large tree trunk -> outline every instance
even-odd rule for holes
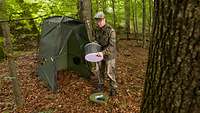
[[[3,22],[1,23],[0,24],[1,25],[3,32],[4,40],[5,52],[8,58],[8,64],[10,75],[10,77],[12,81],[14,97],[15,97],[15,101],[16,105],[20,106],[21,105],[23,104],[21,92],[19,85],[19,83],[17,79],[16,65],[16,64],[13,58],[13,53],[11,41],[10,34],[10,29],[8,25],[8,22]],[[1,18],[0,19],[3,20],[8,20],[7,18],[5,6],[3,5],[5,5],[3,0],[0,0],[0,11],[4,14],[1,14]]]
[[[16,64],[13,57],[14,56],[13,54],[11,42],[10,35],[9,36],[10,32],[8,24],[8,22],[5,22],[1,23],[1,26],[3,30],[3,34],[5,39],[4,40],[5,52],[8,57],[8,65],[9,69],[10,77],[12,81],[12,86],[13,92],[15,99],[15,101],[16,105],[21,106],[23,103],[21,92],[21,91],[17,77]]]
[[[91,1],[92,0],[80,0],[79,3],[79,11],[80,19],[84,22],[85,22],[87,28],[88,36],[90,41],[93,41],[94,39],[92,36],[92,17],[90,16],[92,16]]]
[[[167,0],[155,0],[154,2],[155,10],[154,14],[153,33],[150,44],[148,65],[147,70],[144,89],[144,95],[142,104],[141,109],[141,113],[199,113],[200,109],[200,17],[200,4],[199,0]]]
[[[124,0],[124,4],[125,16],[125,31],[127,35],[127,39],[129,39],[130,29],[130,0]]]

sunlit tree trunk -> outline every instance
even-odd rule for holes
[[[92,14],[91,10],[92,12],[91,5],[91,0],[80,0],[79,3],[79,10],[80,14],[79,12],[80,16],[80,19],[84,22],[85,22],[87,29],[89,40],[92,41],[94,40],[92,36],[92,16],[91,18]]]
[[[143,41],[143,45],[142,45],[144,49],[146,46],[146,38],[145,34],[146,20],[146,0],[142,0],[142,4],[143,8],[142,6],[143,11],[142,15],[143,13],[142,20],[142,33]]]
[[[8,65],[9,69],[10,77],[12,81],[12,87],[16,105],[20,106],[21,104],[22,106],[23,102],[20,88],[19,83],[17,78],[16,65],[15,61],[14,60],[12,47],[10,35],[10,29],[8,23],[9,22],[4,22],[0,23],[1,26],[3,31],[4,41],[5,52],[8,58]],[[0,0],[0,12],[1,12],[0,16],[0,20],[8,20],[7,17],[6,12],[5,5],[3,0]]]
[[[135,22],[134,17],[135,19],[134,9],[134,5],[133,0],[131,0],[131,4],[132,14],[132,22],[133,28],[134,38],[137,38],[135,37],[136,31],[135,26]]]
[[[129,39],[130,29],[130,0],[124,0],[124,4],[125,16],[125,31],[127,35],[127,39]]]
[[[147,70],[145,80],[143,100],[141,108],[141,113],[199,113],[200,109],[200,17],[200,2],[197,0],[167,0],[155,0],[154,3],[155,8],[154,14],[152,34],[149,51],[149,56]]]
[[[149,35],[151,33],[152,21],[152,0],[149,0]]]

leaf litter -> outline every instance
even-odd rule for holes
[[[9,80],[9,76],[7,62],[6,60],[0,63],[0,78],[1,82],[0,87],[0,113],[139,113],[140,109],[140,105],[142,97],[144,78],[147,62],[147,50],[137,46],[136,42],[133,40],[121,40],[118,45],[117,65],[117,80],[119,88],[118,89],[118,96],[110,97],[107,103],[102,105],[89,101],[89,96],[94,92],[97,81],[97,77],[92,75],[91,79],[85,79],[81,77],[75,72],[63,71],[58,71],[58,78],[57,82],[59,87],[56,93],[51,92],[44,83],[43,81],[39,80],[36,73],[37,65],[37,55],[35,51],[31,52],[27,54],[21,56],[16,59],[17,67],[17,74],[24,101],[24,105],[20,107],[15,106],[13,97],[11,80]],[[108,80],[105,83],[105,93],[108,94],[109,90]]]

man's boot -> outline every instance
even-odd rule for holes
[[[99,92],[103,92],[103,90],[104,84],[98,84],[97,87],[97,91]]]
[[[117,93],[116,89],[112,88],[110,90],[109,96],[116,96],[117,94]]]

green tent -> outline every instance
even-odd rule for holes
[[[38,74],[40,78],[48,84],[51,90],[56,91],[57,87],[57,71],[62,70],[71,70],[80,73],[80,75],[84,77],[89,78],[92,73],[91,72],[91,66],[84,58],[85,55],[84,50],[84,45],[89,42],[85,25],[81,22],[72,18],[68,17],[60,16],[53,16],[55,17],[50,17],[44,20],[45,21],[41,24],[42,26],[42,31],[41,35],[39,51],[39,55],[40,63],[38,67]]]

